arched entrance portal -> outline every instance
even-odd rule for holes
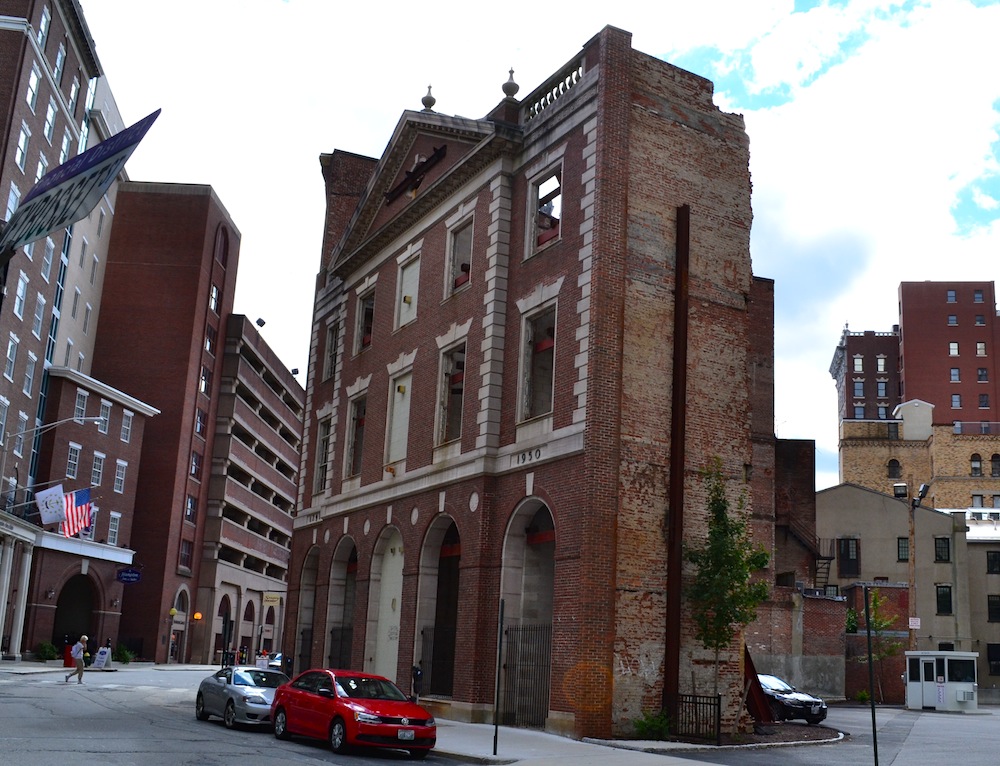
[[[300,579],[300,596],[296,635],[295,660],[296,664],[295,671],[305,670],[313,666],[312,653],[313,624],[315,609],[319,552],[318,548],[313,547],[305,558]]]
[[[397,677],[402,593],[403,549],[402,538],[398,529],[390,528],[385,531],[374,550],[370,583],[368,617],[366,636],[365,669],[395,681]]]
[[[59,593],[53,629],[52,642],[60,651],[67,641],[71,645],[83,634],[89,635],[94,632],[93,611],[96,595],[94,585],[86,575],[78,574],[69,579]],[[94,640],[101,640],[95,634]]]
[[[422,675],[421,693],[449,697],[453,694],[455,651],[459,594],[459,565],[461,553],[460,536],[455,522],[448,516],[440,516],[431,524],[422,550],[419,575],[417,617],[417,643],[414,656],[419,658]]]
[[[501,681],[501,721],[504,725],[544,727],[548,711],[551,668],[551,645],[555,564],[555,530],[552,516],[547,506],[537,500],[527,500],[515,513],[508,528],[504,543],[503,570],[501,580],[501,596],[504,600],[504,671]]]
[[[354,630],[354,611],[356,600],[356,580],[358,561],[357,550],[351,538],[344,538],[339,543],[331,564],[328,612],[328,645],[326,654],[328,667],[343,669],[352,669],[352,645]]]

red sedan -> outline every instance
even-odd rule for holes
[[[343,752],[348,746],[370,746],[408,750],[412,758],[423,759],[436,744],[436,722],[429,712],[407,698],[399,688],[386,678],[362,672],[326,669],[312,669],[302,673],[289,683],[277,688],[271,707],[274,734],[279,739],[288,739],[292,734],[327,740],[335,752]]]

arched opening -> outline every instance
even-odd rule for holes
[[[91,635],[94,631],[93,606],[96,600],[95,587],[87,575],[79,574],[70,578],[63,586],[58,595],[55,618],[53,626],[52,643],[58,648],[74,643],[81,634]]]
[[[319,550],[314,546],[306,556],[304,562],[300,578],[299,597],[299,609],[297,619],[295,656],[298,670],[305,670],[313,666],[312,655],[313,622],[315,613],[316,591],[318,570]]]
[[[214,647],[218,660],[223,663],[227,663],[227,656],[232,646],[232,637],[233,626],[231,602],[228,595],[223,595],[220,601],[215,622],[215,630]]]
[[[524,501],[513,516],[504,541],[503,568],[501,579],[501,596],[504,600],[504,670],[501,680],[501,721],[504,725],[543,727],[548,713],[551,666],[551,650],[555,571],[555,532],[553,518],[547,506],[536,498]]]
[[[458,620],[461,544],[458,528],[451,517],[443,515],[435,519],[428,531],[421,554],[418,590],[417,619],[416,623],[417,635],[414,657],[419,659],[419,666],[422,673],[421,693],[450,698],[453,693],[455,653]]]
[[[352,669],[352,646],[354,630],[354,612],[356,601],[356,582],[358,562],[357,550],[352,539],[344,537],[338,545],[331,564],[328,611],[328,642],[326,655],[328,667],[343,669]]]
[[[370,581],[364,664],[365,669],[393,680],[397,680],[399,639],[402,591],[403,551],[402,537],[398,529],[392,527],[384,531],[373,552]]]

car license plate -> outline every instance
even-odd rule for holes
[[[820,706],[818,705],[813,705],[810,711],[814,714],[818,714],[820,711]]]
[[[408,729],[399,729],[397,735],[399,740],[404,740],[411,741],[415,739],[415,734],[414,730]]]

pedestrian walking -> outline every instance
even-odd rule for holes
[[[76,665],[76,669],[65,676],[65,682],[68,683],[70,679],[74,674],[78,676],[77,684],[82,684],[83,680],[85,663],[84,660],[84,655],[87,646],[88,636],[82,634],[80,638],[71,649],[71,656],[75,661]]]

